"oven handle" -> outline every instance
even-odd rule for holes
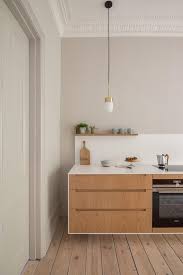
[[[168,188],[166,189],[173,188],[171,189],[178,188],[183,188],[183,185],[182,184],[177,186],[172,184],[170,185],[163,185],[163,186],[159,184],[155,184],[157,185],[153,185],[153,188],[159,188],[163,189]]]
[[[153,191],[153,192],[157,192],[163,194],[167,194],[165,193],[169,194],[174,193],[175,194],[176,193],[181,194],[182,193],[183,195],[183,189],[175,189],[177,190],[174,189],[170,190],[172,189],[163,190],[158,188],[154,188]]]

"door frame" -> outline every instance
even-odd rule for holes
[[[29,129],[29,258],[32,260],[41,259],[41,246],[42,248],[41,239],[41,185],[44,175],[44,133],[44,115],[44,82],[43,84],[44,76],[44,53],[45,37],[33,12],[27,0],[4,0],[4,1],[22,28],[29,40],[29,111],[29,122],[30,120]]]

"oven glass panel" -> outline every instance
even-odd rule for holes
[[[183,194],[175,194],[171,193],[173,194],[159,194],[159,218],[183,218]]]

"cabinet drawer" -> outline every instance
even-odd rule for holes
[[[83,190],[81,189],[87,190],[91,190],[95,189],[99,190],[130,189],[152,189],[152,176],[150,175],[70,175],[69,178],[69,188],[72,189]]]
[[[84,210],[91,209],[96,209],[94,210],[101,209],[141,209],[152,208],[152,192],[151,190],[141,189],[134,190],[124,189],[119,190],[108,191],[110,190],[93,191],[70,190],[70,207],[72,208]]]
[[[108,210],[104,211],[81,211],[71,209],[69,217],[69,233],[136,233],[140,232],[147,233],[152,232],[152,210],[148,209],[140,211],[129,210],[119,211]]]

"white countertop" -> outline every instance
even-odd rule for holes
[[[142,164],[135,164],[133,168],[131,169],[126,168],[110,167],[103,167],[100,165],[74,165],[70,171],[69,170],[69,175],[76,175],[83,174],[81,175],[88,174],[183,174],[183,172],[171,172],[163,171],[157,168],[152,165]]]

